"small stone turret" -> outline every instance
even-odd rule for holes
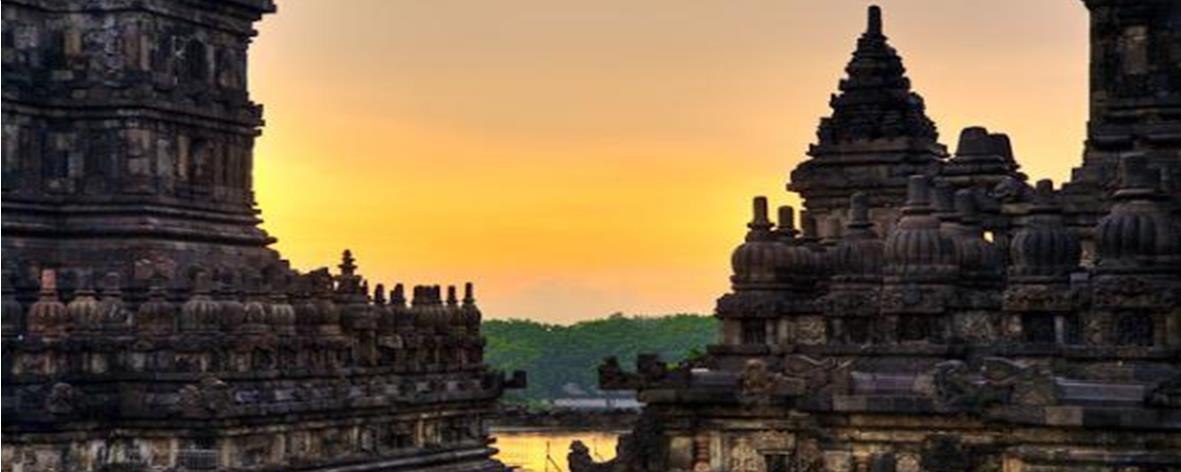
[[[1010,138],[1004,133],[992,133],[983,127],[967,127],[962,130],[955,154],[942,169],[940,177],[959,188],[972,187],[994,187],[1009,177],[1015,177],[1023,180],[1024,176],[1019,171],[1020,167],[1014,157]]]
[[[1159,192],[1160,174],[1158,169],[1147,167],[1146,161],[1139,157],[1124,158],[1120,175],[1122,184],[1113,197],[1113,204],[1109,212],[1099,222],[1096,232],[1098,254],[1097,267],[1100,273],[1154,273],[1175,274],[1181,271],[1181,232],[1175,219],[1171,217],[1163,203],[1166,197]]]
[[[130,313],[123,298],[122,286],[122,278],[119,273],[114,271],[106,274],[102,279],[100,303],[102,331],[116,333],[125,332],[131,328],[131,320]]]
[[[302,275],[295,278],[292,293],[292,305],[295,309],[296,317],[296,329],[298,334],[305,336],[313,336],[318,330],[318,313],[317,304],[312,295],[313,291],[312,281],[310,275]]]
[[[820,254],[805,246],[795,236],[798,232],[794,226],[794,208],[785,205],[778,208],[779,217],[776,232],[778,246],[775,250],[776,258],[776,276],[777,280],[799,290],[807,290],[814,286],[820,277],[823,265]]]
[[[267,317],[267,324],[273,329],[275,334],[279,336],[293,336],[297,334],[296,322],[297,316],[295,308],[289,303],[287,294],[285,290],[279,289],[272,291],[269,302]]]
[[[374,288],[372,300],[373,300],[372,308],[377,320],[377,329],[381,334],[386,335],[396,332],[396,320],[386,297],[386,289],[384,283],[377,283]]]
[[[219,303],[214,301],[211,297],[210,276],[208,272],[200,271],[195,276],[193,286],[193,293],[190,299],[182,306],[178,326],[179,330],[184,333],[209,334],[220,330],[219,322],[220,308]]]
[[[73,299],[67,305],[68,315],[77,333],[93,334],[99,331],[103,324],[103,314],[89,276],[84,278],[80,287],[74,293]]]
[[[947,233],[953,243],[961,282],[970,286],[984,285],[994,286],[1000,283],[1004,271],[994,243],[985,239],[976,203],[977,199],[973,189],[962,189],[955,192],[954,201],[955,221],[951,224]]]
[[[832,274],[828,292],[823,303],[825,314],[828,319],[828,337],[833,342],[856,344],[865,343],[882,336],[874,336],[874,326],[877,316],[884,257],[884,243],[873,230],[873,224],[869,219],[868,197],[865,193],[859,192],[850,197],[849,219],[843,238],[827,252]]]
[[[465,283],[464,296],[462,303],[462,308],[464,315],[464,319],[469,336],[474,336],[479,334],[479,330],[482,319],[482,313],[476,305],[474,294],[474,287],[472,282]]]
[[[1050,180],[1042,180],[1037,183],[1034,201],[1027,215],[1022,218],[1020,226],[1014,234],[1010,243],[1010,264],[1008,269],[1010,280],[1018,282],[1057,281],[1066,281],[1071,273],[1078,269],[1081,251],[1077,236],[1064,225],[1061,208],[1057,203]]]
[[[773,225],[768,216],[767,198],[760,196],[753,199],[753,212],[752,221],[747,225],[749,229],[744,242],[733,253],[731,259],[733,274],[731,281],[736,289],[751,289],[773,285],[778,281],[777,273],[779,262],[784,259],[783,254],[788,248],[777,240],[772,232]]]
[[[394,318],[395,328],[398,333],[404,336],[411,334],[415,328],[415,318],[414,314],[408,307],[403,284],[398,283],[390,293],[389,310]]]
[[[147,300],[139,304],[135,317],[136,330],[141,336],[152,337],[162,337],[171,335],[176,331],[177,317],[177,307],[166,299],[165,283],[160,277],[153,277],[149,284]]]
[[[800,228],[799,235],[796,240],[796,243],[812,252],[814,256],[815,268],[815,273],[819,283],[823,284],[830,273],[829,261],[825,255],[827,250],[822,243],[822,239],[819,234],[818,224],[818,219],[813,213],[806,211],[800,211]]]
[[[448,306],[443,296],[443,287],[439,285],[434,285],[431,292],[432,294],[431,298],[432,302],[430,305],[431,314],[430,319],[434,327],[435,335],[445,336],[449,334],[451,327]]]
[[[877,330],[879,336],[888,341],[942,343],[951,335],[946,310],[953,297],[958,268],[954,243],[944,235],[930,205],[929,177],[916,175],[909,179],[908,198],[899,221],[884,242],[884,280],[882,308],[886,320]]]
[[[885,276],[907,281],[928,281],[945,282],[950,281],[957,271],[953,243],[941,233],[939,220],[933,216],[933,211],[930,205],[930,194],[929,179],[924,176],[912,176],[909,181],[909,190],[906,205],[902,210],[902,216],[885,241]]]
[[[224,277],[220,283],[216,293],[216,300],[220,309],[220,322],[222,331],[228,333],[232,333],[240,329],[246,319],[245,307],[240,298],[241,294],[241,290],[234,278],[230,277]]]
[[[327,338],[339,337],[342,333],[341,326],[341,316],[339,308],[333,300],[333,287],[332,278],[325,268],[311,272],[312,295],[317,331],[319,336]]]
[[[41,273],[39,298],[29,309],[27,317],[29,334],[49,338],[53,338],[65,336],[73,326],[65,304],[60,301],[57,289],[57,282],[56,273],[52,270],[43,270]]]
[[[258,335],[268,331],[269,314],[265,302],[265,297],[262,292],[261,279],[256,276],[246,278],[246,294],[243,305],[243,321],[233,330],[237,334],[247,334]]]
[[[859,192],[850,197],[849,221],[844,237],[829,253],[829,259],[833,273],[834,282],[858,282],[875,283],[881,280],[884,255],[884,243],[873,230],[873,225],[868,216],[868,199],[865,193]]]

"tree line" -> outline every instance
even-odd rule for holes
[[[706,345],[716,342],[717,322],[713,317],[693,314],[679,314],[655,317],[627,316],[617,313],[604,318],[580,322],[570,325],[549,324],[519,319],[485,321],[482,330],[487,339],[486,360],[493,367],[507,371],[524,370],[528,373],[528,388],[510,396],[529,401],[585,396],[598,396],[597,368],[605,357],[616,356],[627,369],[633,368],[637,353],[658,353],[667,362],[675,362],[704,351]]]

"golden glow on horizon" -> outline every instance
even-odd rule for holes
[[[492,434],[496,441],[497,459],[522,472],[543,472],[551,470],[561,470],[558,464],[565,464],[567,454],[574,440],[582,441],[595,461],[607,461],[614,458],[619,435],[624,432],[566,431],[547,431],[543,432],[521,431],[500,431],[494,430]]]
[[[764,193],[774,202],[797,202],[782,189],[790,169],[801,161],[864,24],[866,1],[682,1],[556,3],[536,0],[498,2],[355,0],[351,2],[287,1],[263,21],[251,54],[251,92],[265,107],[266,126],[256,148],[256,191],[267,230],[280,239],[276,247],[299,269],[336,264],[342,248],[353,248],[363,273],[377,283],[477,283],[477,297],[487,316],[566,322],[620,312],[634,313],[711,312],[713,300],[728,287],[729,253],[742,237],[751,196]],[[953,149],[961,128],[976,124],[1009,134],[1026,173],[1062,181],[1080,158],[1086,118],[1087,15],[1080,1],[882,1],[886,31],[941,132],[941,141]]]

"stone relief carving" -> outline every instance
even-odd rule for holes
[[[179,400],[177,405],[182,415],[189,417],[202,417],[228,413],[234,402],[233,393],[230,386],[216,377],[209,375],[201,376],[198,384],[185,386],[178,392]]]
[[[67,383],[59,382],[51,386],[45,398],[44,408],[49,412],[55,415],[68,415],[80,412],[83,395],[79,390]]]
[[[748,437],[742,436],[735,440],[729,454],[729,464],[727,470],[734,472],[765,472],[765,466],[764,459],[752,445]]]

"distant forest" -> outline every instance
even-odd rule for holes
[[[492,366],[506,371],[525,370],[528,374],[528,389],[511,393],[506,397],[530,401],[597,395],[597,368],[607,356],[616,356],[627,370],[633,369],[636,356],[641,353],[659,353],[666,362],[677,362],[692,354],[704,351],[705,346],[715,342],[717,323],[713,317],[689,314],[681,314],[656,317],[625,316],[617,313],[606,318],[580,322],[569,326],[545,324],[527,320],[485,320],[482,330],[487,339],[486,360]]]

